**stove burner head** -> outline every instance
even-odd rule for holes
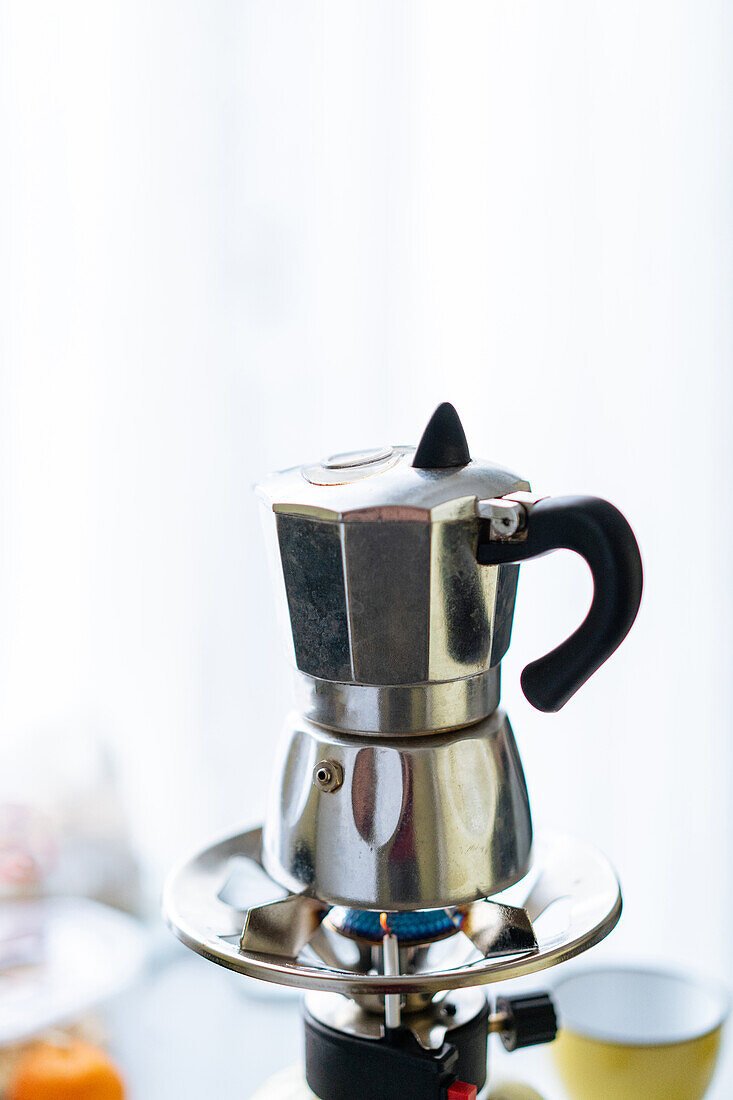
[[[461,930],[465,916],[464,911],[442,909],[408,912],[381,913],[374,911],[336,907],[329,912],[328,923],[342,935],[371,944],[381,944],[386,930],[395,935],[400,945],[410,946],[431,943],[452,935]]]

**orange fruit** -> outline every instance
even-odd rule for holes
[[[33,1045],[20,1059],[8,1088],[7,1100],[124,1100],[124,1087],[120,1075],[106,1054],[96,1046],[75,1039],[63,1043],[41,1042]]]

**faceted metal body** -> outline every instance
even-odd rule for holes
[[[263,864],[272,878],[292,891],[349,907],[395,911],[461,905],[504,889],[524,876],[529,865],[532,831],[524,774],[507,716],[497,709],[486,720],[456,732],[376,742],[328,731],[293,714],[288,720],[274,777],[263,839]],[[323,791],[312,779],[320,761],[337,762],[344,780],[337,790]]]
[[[397,448],[374,452],[385,457],[345,467],[340,475],[334,466],[312,467],[276,475],[258,488],[266,507],[265,522],[283,633],[291,661],[300,672],[320,680],[369,685],[425,684],[472,677],[498,665],[509,644],[518,570],[516,566],[487,567],[477,564],[478,500],[528,488],[528,484],[507,471],[474,461],[462,470],[425,471],[412,468],[413,449]],[[330,478],[330,484],[316,484],[308,478]],[[333,480],[348,475],[346,484]]]

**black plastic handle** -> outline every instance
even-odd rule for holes
[[[616,649],[627,635],[635,619],[641,599],[643,580],[641,558],[635,536],[623,515],[607,501],[593,497],[559,497],[540,500],[529,512],[525,538],[517,541],[490,540],[490,520],[482,520],[477,551],[480,564],[516,563],[562,548],[577,552],[587,561],[593,577],[594,591],[591,607],[581,626],[552,652],[526,666],[521,676],[522,689],[529,702],[540,711],[557,712]]]

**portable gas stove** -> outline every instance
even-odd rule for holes
[[[621,895],[616,875],[605,857],[583,842],[556,835],[533,837],[527,789],[512,729],[499,704],[500,663],[509,646],[519,562],[562,547],[583,555],[593,574],[594,594],[588,617],[569,639],[525,669],[520,680],[528,701],[542,711],[557,711],[620,644],[634,622],[642,592],[639,549],[627,521],[611,504],[593,497],[538,498],[525,480],[491,463],[471,459],[462,426],[451,404],[437,408],[417,448],[401,446],[345,454],[272,476],[259,487],[272,554],[275,589],[301,707],[287,719],[264,826],[217,844],[172,872],[163,905],[171,928],[185,944],[216,963],[261,980],[304,988],[306,1079],[320,1100],[433,1100],[475,1097],[487,1081],[487,1035],[497,1031],[508,1050],[553,1040],[556,1030],[555,1009],[546,993],[499,998],[491,1010],[481,986],[545,969],[579,954],[606,937],[621,916]]]

